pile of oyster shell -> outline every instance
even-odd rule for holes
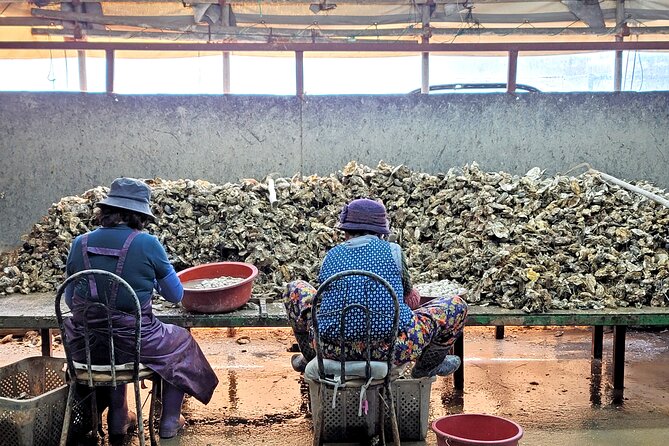
[[[478,305],[491,304],[537,312],[553,308],[576,309],[628,306],[668,306],[669,276],[667,237],[669,209],[628,190],[605,183],[594,172],[573,176],[545,176],[538,167],[521,176],[500,172],[485,172],[474,164],[435,175],[381,163],[374,169],[351,161],[342,171],[326,176],[296,176],[289,178],[246,179],[237,184],[215,184],[200,180],[146,180],[153,190],[152,207],[157,219],[147,229],[161,240],[177,270],[200,264],[221,261],[244,261],[256,265],[260,272],[254,286],[254,294],[279,299],[287,281],[299,279],[315,282],[320,263],[327,250],[342,240],[342,234],[335,228],[342,205],[353,198],[366,197],[382,199],[388,209],[393,233],[408,256],[412,278],[416,284],[451,280],[467,288],[467,301]],[[79,196],[66,197],[56,203],[24,239],[23,246],[9,256],[0,275],[1,293],[51,291],[62,281],[69,247],[74,237],[94,228],[92,221],[95,203],[105,196],[107,189],[99,186]],[[662,195],[662,191],[643,182],[636,185]]]

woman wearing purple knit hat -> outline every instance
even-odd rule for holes
[[[428,304],[419,307],[420,296],[412,287],[405,257],[400,246],[385,240],[390,232],[385,206],[379,201],[363,198],[354,200],[342,208],[337,228],[344,231],[345,241],[328,251],[320,269],[319,279],[321,283],[339,272],[350,270],[362,270],[374,273],[385,279],[402,299],[400,303],[399,326],[394,354],[394,362],[398,365],[416,361],[412,371],[413,378],[438,375],[443,376],[453,373],[460,365],[460,358],[449,353],[456,339],[462,334],[468,306],[460,296],[448,296],[435,299]],[[305,281],[299,280],[288,283],[284,298],[284,303],[301,352],[291,358],[294,370],[302,372],[309,361],[315,357],[311,328],[311,303],[317,290]],[[333,289],[322,302],[318,320],[320,333],[327,337],[327,333],[339,333],[339,316],[329,311],[341,307],[345,292],[351,291]],[[359,341],[345,343],[345,355],[349,361],[363,359],[367,345]],[[346,324],[346,339],[362,339],[361,334],[368,329],[363,324]],[[323,342],[323,355],[327,358],[338,360],[341,356],[339,344]],[[377,299],[374,311],[381,313],[389,313],[395,310],[390,299]],[[370,346],[372,359],[383,359],[383,341]],[[381,341],[384,327],[379,322],[371,326],[372,336],[377,329]]]

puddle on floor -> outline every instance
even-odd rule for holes
[[[507,338],[495,341],[493,327],[467,328],[465,347],[466,360],[464,392],[454,391],[451,378],[439,378],[432,387],[429,420],[456,413],[486,413],[513,419],[526,430],[520,444],[527,446],[598,446],[603,445],[666,446],[669,433],[669,333],[629,331],[627,341],[624,400],[619,404],[612,404],[611,377],[612,335],[605,333],[603,361],[590,361],[590,330],[581,328],[562,327],[528,329],[507,327]],[[190,397],[183,411],[189,423],[181,435],[173,440],[161,441],[161,445],[182,445],[197,446],[231,444],[253,446],[306,445],[312,442],[312,421],[307,415],[306,385],[291,368],[289,348],[293,341],[288,330],[224,331],[193,330],[203,350],[213,364],[220,381],[211,403],[206,407]],[[429,431],[425,442],[403,442],[404,446],[437,445],[436,435]],[[240,344],[236,342],[243,335],[249,335],[250,342]],[[129,444],[137,446],[136,436]]]

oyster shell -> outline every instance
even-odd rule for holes
[[[393,166],[381,161],[375,169],[352,161],[339,172],[323,177],[314,175],[286,178],[246,179],[238,183],[215,184],[204,180],[145,180],[153,190],[152,209],[157,218],[146,230],[160,238],[177,270],[204,263],[224,261],[241,261],[255,264],[259,270],[253,293],[278,299],[286,281],[301,278],[315,283],[321,260],[328,249],[342,241],[342,234],[335,228],[342,205],[354,198],[367,197],[384,200],[394,235],[407,254],[414,283],[426,284],[447,280],[461,284],[472,304],[490,304],[536,312],[553,308],[574,309],[628,306],[665,306],[669,304],[668,209],[588,173],[577,176],[545,176],[541,168],[534,168],[525,175],[483,171],[476,163],[436,174],[413,171],[405,165]],[[108,193],[106,187],[96,187],[79,196],[62,198],[23,238],[23,245],[0,260],[0,289],[1,293],[51,291],[63,280],[67,253],[73,238],[93,228],[94,205]],[[659,195],[664,193],[646,182],[635,183]]]

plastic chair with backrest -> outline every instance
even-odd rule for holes
[[[141,307],[136,294],[130,285],[116,274],[103,270],[90,269],[78,272],[67,278],[58,289],[55,301],[55,309],[67,362],[69,390],[60,445],[64,446],[67,442],[74,406],[79,404],[75,399],[78,384],[88,389],[91,402],[92,431],[97,443],[100,418],[96,395],[96,387],[114,387],[131,383],[134,384],[138,434],[140,445],[144,446],[145,442],[140,391],[140,380],[149,379],[153,380],[149,417],[149,435],[152,446],[157,444],[154,424],[156,405],[156,398],[160,385],[160,377],[150,369],[140,363],[141,329]],[[83,308],[79,307],[74,311],[81,311],[83,316],[83,337],[85,349],[85,362],[78,362],[74,360],[71,342],[66,336],[65,321],[61,307],[61,300],[66,288],[72,284],[77,291],[96,298],[86,299]],[[115,345],[113,320],[115,316],[127,317],[129,314],[134,318],[134,350],[131,361],[121,364],[117,364]],[[134,304],[132,314],[116,308],[115,297],[120,289],[126,290]],[[90,345],[101,338],[106,339],[106,346]],[[89,315],[102,323],[89,326]],[[100,361],[100,355],[105,356],[105,361]]]
[[[396,376],[392,372],[394,349],[399,321],[399,302],[396,293],[387,281],[373,273],[360,270],[350,270],[338,273],[326,280],[318,289],[312,303],[312,324],[315,338],[316,356],[307,366],[305,376],[318,384],[318,401],[312,401],[312,407],[314,423],[314,446],[322,444],[324,431],[324,405],[331,403],[325,400],[329,389],[333,394],[332,404],[336,405],[337,391],[341,389],[359,389],[358,408],[358,417],[362,416],[363,406],[369,407],[367,399],[370,395],[379,397],[375,405],[378,417],[378,430],[383,444],[385,444],[385,402],[389,404],[389,413],[394,444],[400,446],[400,438],[394,399],[391,385]],[[322,335],[319,331],[318,317],[327,313],[320,312],[322,300],[331,289],[344,290],[344,296],[352,286],[358,287],[363,286],[368,303],[373,293],[388,293],[394,302],[394,310],[393,314],[374,311],[363,303],[344,301],[340,310],[332,313],[339,313],[340,329],[339,337],[336,341],[341,349],[341,356],[337,362],[323,358]],[[352,311],[357,311],[364,316],[365,325],[367,329],[364,341],[366,346],[365,359],[358,361],[349,361],[345,356],[345,334],[347,315]],[[371,334],[372,317],[388,319],[390,329],[385,339],[372,339]],[[387,348],[384,360],[372,360],[370,346],[373,341],[382,342]],[[346,407],[339,407],[339,413],[346,413]],[[368,433],[375,433],[375,429],[369,429]],[[350,280],[356,276],[358,280]]]

